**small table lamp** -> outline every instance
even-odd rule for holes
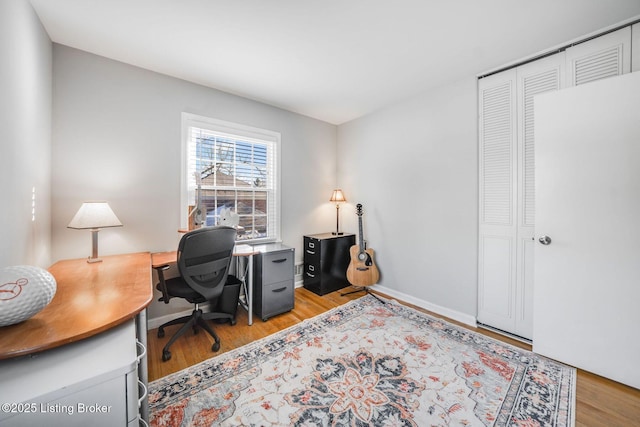
[[[343,232],[339,232],[339,204],[342,202],[346,202],[346,199],[341,189],[335,189],[330,199],[330,202],[335,202],[336,204],[336,231],[331,233],[334,235],[343,235],[344,233]]]
[[[84,202],[69,224],[67,228],[78,229],[91,229],[92,237],[92,254],[86,261],[90,263],[100,262],[103,260],[98,257],[98,232],[100,228],[115,227],[123,226],[110,207],[107,202]]]

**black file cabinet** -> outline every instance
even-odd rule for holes
[[[349,248],[355,244],[355,234],[334,235],[330,233],[319,234],[304,236],[304,272],[303,283],[305,288],[319,295],[323,295],[345,287],[350,285],[346,278],[346,273],[350,260]]]
[[[292,310],[294,306],[294,248],[277,243],[254,246],[260,253],[253,256],[254,263],[253,278],[253,312],[264,321],[273,316]]]

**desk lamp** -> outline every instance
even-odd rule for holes
[[[102,262],[102,259],[98,258],[98,231],[102,228],[123,226],[122,224],[109,206],[107,202],[84,202],[69,224],[67,228],[78,229],[90,229],[92,234],[92,254],[87,260],[88,263]]]
[[[330,199],[331,202],[335,202],[336,204],[336,231],[331,233],[334,235],[343,235],[344,233],[343,232],[339,232],[339,204],[342,202],[346,202],[346,199],[341,189],[335,189]]]

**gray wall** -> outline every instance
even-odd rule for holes
[[[475,322],[477,288],[477,133],[476,78],[472,76],[465,80],[456,82],[340,126],[338,130],[338,182],[344,190],[349,203],[341,209],[345,229],[357,230],[356,203],[363,203],[364,236],[375,253],[376,264],[381,272],[380,287],[395,296],[466,322]]]
[[[51,189],[50,184],[51,162],[51,111],[52,98],[51,91],[52,45],[37,16],[28,2],[21,0],[1,0],[0,5],[0,222],[2,228],[0,242],[0,268],[12,265],[29,264],[47,268],[50,263],[51,232],[50,223]],[[32,196],[35,188],[35,221],[32,221]]]
[[[328,201],[335,184],[336,168],[336,126],[232,95],[60,45],[54,43],[54,105],[52,199],[53,260],[87,257],[90,253],[90,235],[89,231],[66,229],[67,225],[84,200],[106,200],[124,225],[120,228],[103,229],[99,234],[99,255],[148,251],[152,252],[176,250],[180,235],[177,231],[180,226],[181,112],[186,112],[281,132],[282,237],[283,243],[296,247],[296,259],[301,262],[303,235],[331,230],[335,208]],[[153,302],[149,309],[150,325],[154,326],[169,313],[192,308],[173,300],[169,306]]]
[[[101,255],[142,251],[165,251],[176,249],[180,235],[177,231],[180,226],[180,188],[181,112],[187,112],[280,132],[282,153],[282,241],[297,248],[297,260],[302,260],[302,234],[327,230],[331,228],[333,208],[328,200],[335,183],[336,127],[332,125],[259,103],[60,45],[54,43],[54,116],[53,139],[53,198],[52,227],[54,260],[89,256],[91,234],[87,231],[66,229],[67,225],[84,200],[106,200],[125,226],[100,231],[99,244]]]

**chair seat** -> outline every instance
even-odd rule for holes
[[[200,294],[194,290],[180,277],[175,277],[177,278],[172,278],[165,281],[167,289],[168,296],[172,298],[176,297],[185,299],[193,304],[198,304],[206,302],[206,299]],[[162,291],[161,284],[159,283],[155,286],[161,293]]]

